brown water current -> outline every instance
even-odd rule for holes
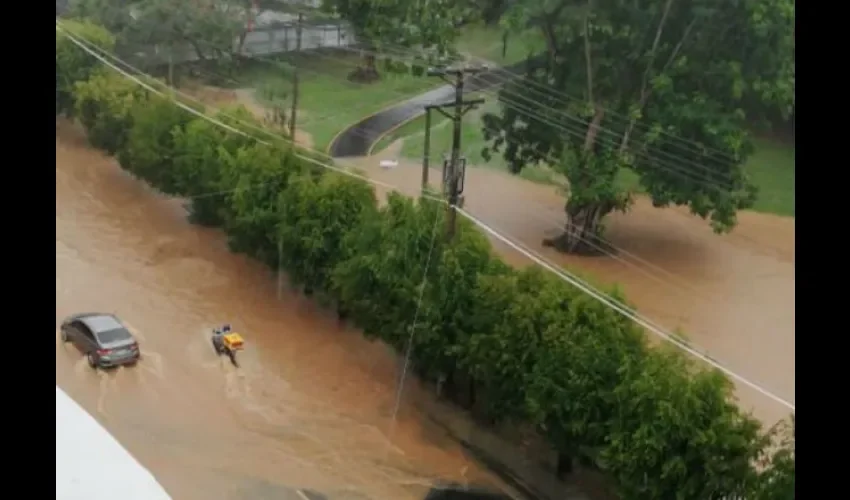
[[[89,147],[79,129],[66,122],[56,122],[56,323],[69,314],[84,311],[114,312],[130,325],[142,343],[144,359],[137,367],[105,372],[92,371],[79,353],[56,340],[56,383],[100,420],[145,465],[177,500],[288,498],[292,488],[310,488],[335,498],[420,499],[434,480],[498,485],[498,481],[410,404],[403,403],[397,424],[390,425],[400,361],[385,348],[340,325],[333,315],[283,287],[280,298],[274,273],[244,257],[229,253],[222,233],[189,225],[180,202],[162,197],[122,172],[111,159]],[[656,210],[640,199],[629,214],[612,217],[606,237],[619,249],[617,257],[564,257],[540,246],[541,238],[555,234],[561,223],[563,198],[550,189],[490,170],[471,169],[467,181],[467,209],[559,264],[594,277],[601,283],[618,282],[641,312],[667,328],[682,327],[691,341],[725,364],[789,400],[794,401],[794,220],[746,212],[733,235],[715,236],[705,223],[677,209]],[[209,329],[228,321],[242,332],[248,341],[239,370],[214,354],[209,342]],[[415,194],[420,174],[416,166],[403,163],[396,169],[380,170],[374,157],[361,163],[370,174]],[[788,414],[785,409],[751,390],[739,389],[740,402],[768,424]],[[406,402],[431,396],[408,379]],[[513,263],[528,264],[528,260],[497,245]]]
[[[727,367],[792,404],[795,399],[795,219],[751,212],[739,213],[739,225],[728,235],[715,235],[706,222],[678,208],[656,209],[645,199],[639,198],[628,214],[615,214],[606,221],[605,239],[614,247],[613,256],[599,257],[566,256],[541,245],[543,238],[557,235],[563,228],[564,197],[551,186],[536,184],[493,169],[470,168],[465,181],[465,208],[483,221],[552,262],[590,279],[598,285],[618,283],[639,312],[667,331],[682,330],[690,343]],[[421,181],[421,165],[403,159],[392,170],[378,167],[380,159],[399,159],[400,140],[378,155],[350,162],[372,177],[415,196]],[[738,384],[740,404],[769,426],[788,415],[790,410],[748,387]],[[495,245],[515,265],[529,265],[532,261],[500,242]],[[440,181],[440,171],[431,168],[429,177],[432,183]]]
[[[440,433],[408,405],[403,405],[396,425],[390,426],[399,362],[387,349],[341,327],[333,316],[285,289],[278,300],[276,279],[267,269],[241,256],[231,254],[221,233],[189,225],[179,202],[163,198],[123,173],[113,160],[88,147],[79,128],[59,122],[56,140],[56,325],[69,314],[86,311],[114,312],[128,324],[140,340],[144,359],[136,367],[94,372],[73,347],[61,345],[56,331],[56,383],[104,424],[160,481],[175,499],[278,499],[290,497],[291,488],[309,488],[334,498],[420,499],[434,480],[492,484],[492,476],[464,455],[459,445]],[[209,330],[228,321],[241,331],[248,342],[239,370],[215,355],[210,344]],[[419,398],[417,384],[408,381],[408,398]]]

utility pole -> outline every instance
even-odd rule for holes
[[[431,111],[436,107],[431,105],[425,106],[426,113],[425,124],[424,147],[422,170],[421,190],[423,194],[428,186],[429,176],[430,150],[431,117]]]
[[[296,64],[293,65],[293,91],[292,106],[290,114],[290,132],[292,140],[295,141],[296,123],[297,112],[299,97],[299,73],[296,60]],[[301,47],[303,14],[299,13],[296,28],[296,54],[300,53]]]
[[[429,69],[428,76],[438,76],[454,87],[455,97],[453,102],[440,105],[429,106],[453,121],[453,132],[451,156],[448,162],[444,162],[443,173],[444,187],[449,203],[449,212],[447,232],[449,240],[453,238],[456,226],[456,208],[463,190],[463,181],[465,174],[466,159],[461,157],[461,143],[462,121],[463,116],[477,105],[484,102],[484,98],[464,101],[463,96],[466,75],[474,75],[487,69],[485,68],[443,68],[439,69]],[[445,109],[451,109],[450,113]]]

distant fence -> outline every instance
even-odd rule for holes
[[[287,23],[287,25],[256,29],[247,34],[240,50],[240,39],[236,37],[231,48],[231,53],[246,56],[268,56],[295,51],[297,46],[297,35],[296,26]],[[301,41],[301,50],[350,47],[357,43],[352,29],[344,24],[336,24],[314,25],[306,24],[302,26]],[[157,64],[193,62],[199,60],[197,53],[189,43],[169,50],[160,46],[137,48],[131,49],[133,59],[142,59],[149,63]],[[201,50],[209,49],[208,46],[201,45]]]
[[[292,25],[288,25],[281,27],[252,31],[246,36],[241,55],[266,55],[289,52],[295,50],[297,43],[297,36],[296,27]],[[349,26],[341,24],[331,24],[327,25],[303,25],[302,30],[301,50],[307,50],[321,48],[328,48],[349,47],[356,43],[353,31]],[[238,48],[238,42],[234,50]]]

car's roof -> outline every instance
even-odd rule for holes
[[[110,314],[90,313],[78,318],[79,320],[95,333],[118,329],[124,329],[124,327],[116,317]]]

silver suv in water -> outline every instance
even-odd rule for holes
[[[93,368],[111,367],[136,363],[140,358],[140,350],[137,342],[130,332],[114,315],[99,313],[83,313],[68,317],[62,322],[60,333],[63,342],[72,342],[87,358],[88,364]]]

